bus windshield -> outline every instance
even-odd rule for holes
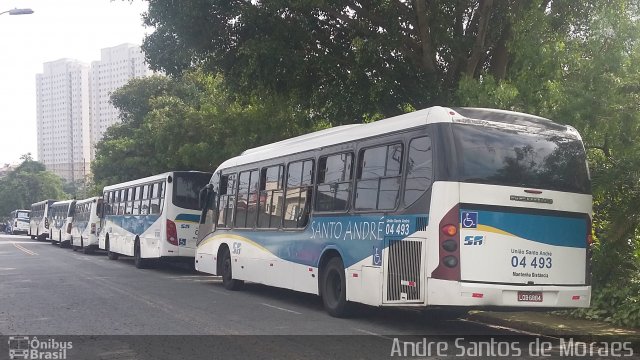
[[[17,219],[20,219],[29,220],[29,212],[27,211],[18,211],[16,215]]]
[[[199,210],[199,191],[207,184],[208,184],[211,178],[211,174],[207,173],[190,173],[186,172],[180,173],[175,173],[175,178],[173,184],[173,204],[178,207],[188,209]]]
[[[453,124],[453,131],[456,147],[460,156],[459,181],[464,182],[545,189],[590,194],[590,183],[584,148],[580,140],[562,136],[560,132],[526,133],[515,130],[462,124]]]

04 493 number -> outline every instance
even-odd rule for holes
[[[511,263],[512,267],[520,267],[525,268],[529,267],[536,268],[552,268],[552,257],[534,257],[528,260],[526,256],[519,257],[517,256],[512,256]]]

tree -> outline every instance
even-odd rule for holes
[[[16,169],[0,180],[0,214],[7,215],[12,211],[16,209],[29,209],[32,204],[47,199],[66,199],[67,195],[62,190],[62,179],[51,172],[47,171],[43,164],[32,160],[30,154],[20,157],[23,161]]]
[[[149,10],[144,19],[146,24],[156,29],[146,37],[143,47],[149,63],[155,69],[176,75],[194,66],[202,66],[214,73],[222,73],[235,94],[277,94],[288,98],[308,112],[309,116],[336,124],[357,122],[381,115],[396,115],[408,109],[450,103],[462,77],[477,79],[489,73],[496,79],[506,78],[512,65],[518,61],[510,45],[533,19],[544,19],[548,27],[531,26],[533,44],[580,34],[589,18],[602,6],[600,1],[541,0],[533,1],[456,0],[412,0],[372,1],[350,0],[305,0],[251,1],[187,0],[176,6],[172,0],[149,0]]]
[[[228,94],[221,77],[195,70],[173,78],[160,76],[133,80],[112,95],[112,103],[119,109],[122,122],[109,128],[103,138],[96,146],[96,157],[92,165],[94,180],[98,185],[107,185],[173,170],[193,170],[212,171],[223,161],[251,147],[293,136],[309,130],[308,121],[286,102],[274,96],[237,100]]]

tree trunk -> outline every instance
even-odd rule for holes
[[[418,31],[421,49],[421,64],[424,70],[428,72],[435,72],[435,53],[432,42],[429,26],[427,8],[426,0],[415,0],[414,7],[417,19]]]
[[[473,77],[475,74],[479,63],[483,56],[485,49],[485,42],[489,19],[490,19],[491,9],[493,5],[493,0],[481,0],[478,11],[479,11],[478,18],[478,28],[474,44],[467,62],[466,70],[466,74]]]

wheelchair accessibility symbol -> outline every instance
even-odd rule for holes
[[[381,250],[379,247],[375,246],[373,246],[372,263],[372,265],[377,266],[381,266],[382,264],[382,257]]]
[[[463,211],[461,214],[461,220],[462,228],[477,228],[478,220],[478,213],[476,212],[469,212]]]

